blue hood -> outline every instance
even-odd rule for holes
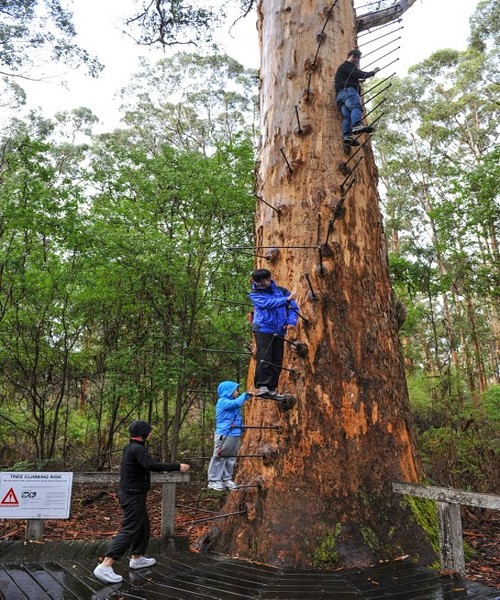
[[[234,391],[241,385],[234,382],[228,381],[224,381],[219,384],[217,391],[219,398],[231,398]]]

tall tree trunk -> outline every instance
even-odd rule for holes
[[[240,454],[265,454],[264,458],[240,459],[237,478],[240,483],[260,483],[260,487],[245,488],[228,496],[223,513],[245,508],[247,513],[222,520],[207,541],[219,551],[278,565],[309,566],[363,565],[408,552],[425,563],[434,556],[419,522],[421,515],[411,511],[407,502],[391,492],[392,481],[417,482],[421,477],[409,416],[408,398],[398,336],[395,306],[390,282],[377,191],[377,173],[369,143],[348,166],[353,167],[359,156],[365,156],[352,176],[355,182],[345,197],[345,213],[337,220],[320,262],[318,247],[325,243],[330,220],[350,181],[346,182],[340,116],[335,105],[332,81],[336,68],[356,44],[354,11],[351,0],[337,1],[322,38],[318,37],[332,5],[311,0],[292,2],[260,0],[258,9],[262,59],[261,86],[262,136],[256,193],[280,213],[261,202],[256,209],[256,254],[263,255],[267,247],[280,247],[276,260],[257,259],[257,266],[270,268],[277,283],[299,292],[298,302],[307,321],[300,319],[293,337],[307,344],[308,356],[302,357],[287,345],[284,367],[297,373],[283,372],[280,387],[297,397],[297,405],[283,413],[276,402],[253,399],[247,403],[245,419],[248,425],[280,425],[282,430],[248,430]],[[311,295],[306,273],[315,291]]]
[[[476,377],[479,384],[479,391],[484,392],[488,386],[484,365],[480,339],[477,329],[475,311],[472,299],[467,289],[465,298],[467,319],[470,328],[470,337],[472,340],[474,348]],[[473,400],[476,405],[480,404],[480,398],[474,396]]]

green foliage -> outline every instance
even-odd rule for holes
[[[46,460],[61,454],[69,460],[91,460],[97,468],[114,461],[114,440],[133,418],[146,418],[164,430],[164,457],[177,455],[183,423],[205,439],[213,423],[197,417],[198,398],[191,397],[189,388],[216,390],[217,378],[242,379],[249,359],[242,353],[249,339],[244,307],[227,303],[245,296],[252,258],[229,252],[231,246],[250,243],[252,233],[254,156],[252,144],[243,130],[213,143],[209,153],[151,141],[150,130],[138,138],[138,130],[125,142],[123,132],[101,137],[94,146],[69,144],[72,133],[89,134],[96,118],[84,109],[58,115],[55,123],[35,118],[30,122],[13,124],[11,140],[4,147],[0,193],[0,255],[2,266],[0,285],[0,368],[4,376],[0,424],[28,448],[27,454]],[[214,71],[227,69],[242,77],[242,67],[225,59],[211,62]],[[236,356],[206,352],[203,348],[231,350]],[[15,403],[18,410],[9,413],[7,402]],[[182,433],[185,443],[195,437]],[[56,131],[59,142],[49,142]],[[9,446],[2,455],[9,458]]]
[[[95,145],[70,143],[74,135],[90,134],[96,118],[84,108],[57,116],[54,123],[35,116],[28,122],[13,122],[1,161],[0,210],[0,367],[2,374],[0,422],[3,431],[25,447],[27,455],[46,460],[59,455],[81,462],[89,458],[97,468],[114,460],[114,440],[133,418],[146,418],[164,430],[164,456],[177,454],[183,422],[205,438],[213,426],[208,418],[198,423],[195,409],[200,399],[191,397],[188,388],[215,390],[219,378],[243,379],[249,356],[205,353],[204,347],[240,351],[249,343],[245,307],[227,303],[244,298],[252,257],[232,254],[227,247],[250,243],[252,233],[254,153],[252,143],[242,128],[213,142],[209,153],[152,141],[151,129],[136,130],[129,138],[121,132],[95,139]],[[245,79],[242,68],[233,61],[212,59],[210,65],[222,89],[225,76]],[[5,445],[1,455],[9,461],[11,448]]]
[[[472,21],[471,45],[464,53],[444,48],[411,69],[409,76],[393,82],[384,111],[391,113],[390,123],[380,128],[375,140],[381,166],[380,173],[385,191],[384,206],[391,275],[397,297],[407,308],[407,317],[400,331],[407,370],[410,399],[420,436],[419,442],[430,476],[439,483],[480,488],[489,469],[488,457],[497,451],[487,440],[498,438],[491,399],[498,379],[498,333],[499,295],[498,266],[500,259],[497,240],[500,221],[498,206],[499,151],[496,135],[499,114],[498,89],[490,75],[498,71],[498,51],[492,26],[498,7],[496,0],[480,2]],[[495,475],[489,478],[490,486],[498,485]],[[467,454],[475,457],[467,462]]]
[[[402,504],[409,507],[410,511],[422,530],[426,532],[427,538],[430,542],[437,556],[439,554],[440,546],[438,527],[437,520],[436,505],[435,501],[410,496],[406,496],[402,501]]]
[[[500,385],[497,384],[492,386],[484,392],[483,396],[484,408],[486,418],[494,423],[498,424],[500,421]]]
[[[312,565],[314,569],[331,568],[338,566],[338,549],[337,551],[338,538],[341,532],[342,527],[340,523],[335,526],[335,530],[325,535],[324,540],[318,545],[314,551],[312,559]]]
[[[500,450],[497,445],[485,436],[491,435],[491,428],[484,424],[474,423],[468,428],[454,429],[450,427],[442,427],[429,430],[423,433],[420,441],[424,462],[431,477],[441,485],[474,491],[494,493],[499,487],[499,480],[498,471],[495,467],[500,456]]]
[[[48,460],[27,460],[18,462],[13,465],[9,468],[10,471],[19,472],[31,472],[36,471],[41,472],[60,471],[64,466],[57,460],[50,459]]]
[[[437,405],[433,399],[433,390],[429,379],[422,373],[418,372],[407,376],[407,380],[410,403],[415,422],[419,431],[423,431],[441,422],[443,418],[443,411],[439,405]]]
[[[498,25],[500,21],[500,5],[497,0],[482,0],[478,5],[471,19],[471,32],[469,40],[472,48],[480,52],[485,52],[489,45],[498,50],[500,46],[500,35]]]
[[[44,50],[49,51],[48,60],[63,61],[74,66],[85,64],[88,68],[91,75],[96,76],[103,67],[100,63],[87,52],[73,43],[76,33],[72,20],[72,14],[65,8],[60,0],[9,0],[1,3],[2,23],[0,27],[0,62],[11,70],[12,74],[20,73],[21,69],[25,70],[28,65],[33,64],[33,58],[32,51],[36,49],[38,61]]]
[[[125,118],[129,131],[124,133],[129,139],[133,136],[135,142],[137,132],[144,143],[148,144],[150,150],[160,144],[165,143],[178,149],[199,151],[204,154],[212,154],[216,148],[226,144],[238,146],[244,138],[251,138],[256,127],[256,73],[226,55],[211,54],[207,56],[199,54],[182,52],[158,62],[152,66],[144,62],[139,73],[134,76],[130,85],[121,92],[126,110]]]

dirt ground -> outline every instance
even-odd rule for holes
[[[71,518],[47,521],[45,525],[44,540],[80,540],[111,539],[118,531],[121,519],[121,514],[115,489],[108,488],[98,491],[93,487],[73,485]],[[500,515],[498,511],[478,510],[474,512],[465,512],[463,516],[464,539],[474,551],[474,557],[466,562],[467,578],[500,590]],[[198,519],[203,519],[220,510],[225,494],[205,490],[205,482],[195,482],[188,486],[177,486],[176,535],[189,537],[190,544],[210,526],[210,522],[192,522]],[[149,494],[148,504],[153,536],[160,536],[161,510],[161,489],[154,487]],[[0,539],[24,539],[25,521],[17,520],[0,520]]]

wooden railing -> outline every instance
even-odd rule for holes
[[[189,483],[190,479],[189,473],[175,472],[151,472],[151,481],[152,485],[162,484],[162,502],[161,537],[166,538],[173,537],[175,533],[175,517],[176,483]],[[77,472],[73,474],[73,483],[79,484],[106,485],[118,486],[119,476],[119,472]],[[39,541],[43,540],[44,519],[27,519],[25,539]]]
[[[461,505],[500,510],[500,496],[489,494],[460,491],[455,489],[404,483],[393,483],[392,488],[395,493],[434,500],[437,504],[438,525],[440,542],[441,562],[443,569],[455,571],[461,575],[465,576],[465,566],[461,514]]]

